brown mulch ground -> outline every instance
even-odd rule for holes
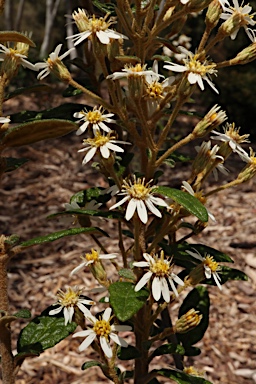
[[[235,262],[234,267],[243,270],[249,277],[248,282],[234,281],[224,284],[222,292],[214,287],[209,288],[211,303],[210,326],[202,341],[198,345],[202,350],[202,355],[187,360],[186,365],[193,365],[206,372],[208,380],[216,384],[243,384],[256,383],[256,296],[255,292],[256,280],[256,258],[255,254],[256,240],[256,202],[255,195],[256,181],[251,181],[246,185],[222,192],[216,198],[209,200],[208,207],[217,219],[217,223],[212,222],[198,238],[190,241],[204,243],[217,248],[229,254]],[[24,240],[65,228],[60,222],[46,220],[46,216],[62,209],[63,203],[69,202],[70,197],[77,191],[94,185],[98,174],[89,166],[81,167],[81,157],[77,152],[80,147],[81,138],[71,134],[65,137],[5,152],[8,156],[29,158],[29,162],[15,172],[5,174],[2,182],[0,220],[1,232],[5,234],[17,233]],[[9,274],[11,310],[16,311],[22,308],[30,309],[33,316],[38,314],[55,300],[54,295],[58,288],[63,288],[65,284],[80,285],[91,288],[93,283],[89,275],[69,277],[69,273],[79,262],[79,256],[94,245],[88,236],[82,235],[44,245],[36,246],[19,255],[11,262]],[[89,348],[86,354],[79,353],[77,348],[81,340],[68,338],[38,357],[25,361],[18,375],[17,384],[60,384],[103,383],[105,379],[98,368],[83,372],[80,368],[84,361],[97,358]],[[22,98],[5,105],[11,109],[37,109],[39,105],[34,105],[31,99]],[[243,166],[235,156],[235,162],[227,164],[233,175]],[[185,172],[183,168],[175,172],[175,181],[179,182],[185,179]],[[116,250],[115,241],[102,240],[109,252]],[[160,367],[160,359],[154,359],[155,367]],[[17,331],[19,327],[18,321],[13,327]],[[124,362],[120,362],[121,370]],[[44,103],[49,103],[45,98]]]

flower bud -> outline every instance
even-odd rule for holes
[[[200,322],[202,318],[202,314],[199,314],[199,311],[197,311],[193,308],[192,308],[185,314],[180,317],[177,321],[174,327],[175,333],[180,333],[180,334],[189,332],[191,330],[197,326]]]
[[[222,8],[220,4],[219,0],[213,0],[210,4],[207,11],[205,20],[207,28],[212,29],[218,24],[220,17],[222,13]]]
[[[252,44],[245,48],[240,52],[239,52],[235,58],[231,60],[232,65],[236,65],[238,64],[243,65],[255,60],[256,56],[256,42],[253,42]]]
[[[250,156],[248,156],[248,158],[244,156],[244,158],[243,159],[248,162],[248,163],[244,169],[240,172],[237,178],[238,181],[245,182],[249,180],[255,176],[256,172],[256,162],[255,151],[254,153],[251,147],[250,150]]]

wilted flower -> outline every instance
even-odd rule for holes
[[[72,50],[74,50],[74,48],[69,49],[69,50],[60,56],[59,55],[62,45],[63,44],[59,44],[55,49],[54,52],[50,53],[49,58],[44,62],[40,62],[35,64],[36,71],[37,70],[43,70],[38,74],[37,78],[40,80],[44,79],[45,77],[49,75],[54,68],[58,66],[65,57],[69,55]]]
[[[241,6],[239,5],[238,0],[232,0],[234,5],[232,8],[228,3],[229,7],[229,8],[224,7],[224,12],[221,16],[222,19],[227,20],[233,17],[233,18],[238,20],[237,22],[237,26],[233,31],[230,36],[233,41],[236,37],[240,28],[242,26],[250,39],[250,32],[248,32],[248,25],[253,26],[256,24],[256,23],[253,19],[254,13],[250,15],[252,8],[249,4],[243,6],[243,2]]]
[[[199,59],[199,54],[193,54],[185,49],[183,46],[179,49],[187,54],[187,58],[183,59],[184,65],[182,65],[166,61],[167,65],[163,65],[165,69],[181,73],[186,72],[187,76],[188,82],[192,85],[197,83],[201,90],[204,90],[203,80],[207,82],[216,93],[219,93],[210,79],[210,75],[215,74],[213,75],[217,76],[217,70],[215,69],[216,65],[215,63],[211,63],[206,60],[202,63]]]
[[[125,218],[128,222],[132,218],[136,210],[141,221],[146,224],[148,220],[148,216],[147,209],[151,212],[158,217],[162,217],[161,212],[154,206],[157,205],[162,206],[167,208],[168,204],[161,198],[153,196],[153,193],[156,192],[156,186],[149,186],[150,182],[145,184],[145,179],[137,179],[134,177],[133,183],[131,180],[128,182],[124,180],[121,192],[119,195],[125,195],[125,197],[111,207],[109,209],[114,209],[123,204],[129,200],[126,211]]]
[[[110,118],[115,115],[111,113],[107,114],[103,114],[103,108],[101,105],[99,108],[95,106],[92,111],[88,111],[86,110],[74,113],[73,117],[80,118],[79,123],[83,121],[85,121],[84,122],[77,131],[75,135],[80,135],[85,132],[88,126],[91,125],[93,129],[94,135],[96,135],[96,132],[100,130],[101,129],[106,132],[110,132],[112,130],[104,123],[115,123],[116,121]]]
[[[87,14],[85,10],[79,8],[78,11],[73,12],[72,16],[75,21],[80,33],[73,35],[67,37],[67,39],[73,39],[75,47],[77,45],[89,37],[94,37],[95,35],[102,44],[109,44],[110,39],[128,39],[126,36],[111,29],[109,29],[109,26],[116,22],[111,18],[107,21],[109,14],[106,14],[104,18],[96,18],[94,14],[90,19]]]
[[[187,253],[198,260],[202,262],[204,269],[204,274],[206,279],[210,279],[212,276],[214,280],[219,289],[222,290],[222,287],[220,283],[221,279],[218,273],[221,269],[218,262],[215,261],[213,257],[207,254],[206,254],[204,258],[195,248],[195,252],[190,251],[186,250]]]
[[[128,345],[126,341],[122,338],[117,335],[116,332],[130,331],[132,329],[131,326],[124,325],[110,324],[112,308],[106,308],[102,316],[99,320],[91,314],[84,315],[92,324],[93,328],[78,332],[72,336],[75,337],[85,337],[85,339],[79,347],[79,351],[83,351],[97,338],[103,351],[107,358],[112,358],[113,354],[112,349],[110,345],[110,339],[115,343],[123,347],[127,347]]]
[[[242,143],[249,143],[248,137],[251,135],[247,134],[241,135],[239,133],[240,128],[236,128],[234,123],[230,124],[227,123],[225,127],[224,128],[224,133],[220,133],[216,131],[211,131],[217,136],[213,136],[210,138],[217,140],[227,143],[232,150],[232,151],[236,153],[240,156],[246,155],[246,151],[239,145]]]
[[[162,295],[166,303],[170,303],[170,294],[168,284],[169,283],[176,297],[179,295],[176,288],[174,282],[183,286],[184,282],[175,274],[173,272],[173,265],[171,264],[171,260],[166,260],[164,257],[164,253],[162,250],[159,258],[157,255],[152,256],[147,253],[144,253],[143,256],[146,261],[133,262],[133,265],[137,267],[145,267],[150,270],[144,274],[135,287],[136,292],[146,285],[152,277],[152,284],[151,288],[153,297],[156,301],[159,301]]]
[[[30,63],[27,59],[27,56],[21,53],[21,51],[17,49],[7,47],[2,44],[0,44],[0,61],[3,61],[8,58],[12,58],[17,64],[17,65],[21,65],[25,68],[28,68],[32,70],[37,70],[34,64]]]
[[[52,305],[59,307],[50,311],[48,315],[55,315],[59,313],[63,310],[63,313],[65,321],[65,325],[72,322],[72,320],[76,307],[82,312],[86,315],[90,312],[88,306],[94,305],[95,302],[81,295],[82,291],[76,287],[73,288],[69,287],[66,291],[58,290],[57,295],[57,302]]]

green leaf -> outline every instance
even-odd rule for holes
[[[100,217],[112,219],[122,219],[123,215],[118,211],[102,211],[94,210],[76,209],[78,210],[73,209],[75,210],[70,210],[61,212],[47,216],[48,219],[51,219],[60,216],[64,216],[71,215],[71,216],[78,215],[76,216],[84,215]],[[99,230],[106,235],[106,232],[97,228]]]
[[[235,280],[248,281],[248,276],[243,272],[239,270],[227,267],[228,266],[222,266],[221,269],[220,274],[219,272],[221,279],[221,284],[223,284],[228,281],[231,280]],[[213,285],[217,285],[214,282],[213,280]]]
[[[31,314],[29,310],[25,309],[22,309],[20,310],[13,315],[16,316],[18,318],[24,318],[24,319],[32,317],[31,316]]]
[[[43,120],[39,121],[35,121],[9,128],[0,139],[0,145],[2,148],[9,147],[17,147],[34,143],[42,140],[56,138],[67,134],[77,129],[77,125],[71,121],[65,120]]]
[[[198,311],[203,315],[202,319],[198,326],[193,329],[185,334],[177,334],[177,338],[182,344],[185,350],[202,339],[206,330],[207,330],[209,322],[209,313],[210,301],[207,289],[202,286],[197,286],[187,295],[182,304],[179,311],[179,318],[193,308]]]
[[[31,121],[37,121],[53,119],[62,119],[65,115],[66,120],[73,120],[74,118],[73,116],[75,112],[78,112],[84,109],[84,105],[76,103],[66,103],[54,108],[50,108],[45,110],[39,111],[22,111],[18,113],[11,115],[11,119],[12,123],[23,123]],[[79,128],[75,125],[75,129]]]
[[[70,203],[75,202],[82,207],[87,203],[91,201],[91,200],[95,200],[99,203],[105,203],[110,200],[111,196],[111,194],[103,193],[104,189],[104,188],[97,187],[93,187],[85,190],[82,190],[73,195],[70,200]]]
[[[5,160],[5,168],[4,172],[9,172],[13,171],[17,169],[30,160],[23,158],[15,158],[7,157],[9,158],[4,158]]]
[[[101,363],[97,361],[87,361],[89,362],[86,362],[82,365],[81,369],[84,370],[85,370],[92,367],[97,366],[101,366]]]
[[[27,44],[32,47],[35,47],[35,43],[29,38],[24,34],[19,32],[13,31],[1,31],[0,34],[0,43],[10,42],[21,42]]]
[[[174,354],[184,355],[185,351],[183,347],[181,345],[177,344],[173,344],[169,343],[171,344],[164,344],[154,350],[152,356],[160,356],[166,354]]]
[[[138,349],[133,346],[130,346],[130,344],[127,348],[121,347],[119,349],[117,355],[120,360],[130,360],[134,359],[139,358],[141,357],[141,353],[138,350]]]
[[[126,279],[135,281],[136,279],[136,277],[132,270],[127,268],[123,268],[118,271],[119,276],[122,277]]]
[[[95,227],[92,227],[88,228],[72,228],[67,230],[63,230],[56,232],[52,233],[48,235],[36,237],[27,241],[21,243],[20,246],[23,247],[29,247],[34,245],[41,244],[47,242],[51,242],[59,239],[66,236],[75,235],[84,233],[88,233],[90,234],[92,232],[99,231],[104,234],[106,235],[106,233],[100,229]]]
[[[176,189],[163,186],[159,186],[156,190],[157,192],[170,198],[182,206],[190,213],[194,215],[200,220],[203,222],[207,222],[208,220],[208,213],[205,207],[204,206],[198,199],[186,192]]]
[[[17,348],[18,353],[23,352],[41,352],[44,350],[52,347],[68,336],[70,334],[74,332],[77,326],[76,322],[69,323],[65,326],[64,317],[50,316],[42,316],[40,315],[32,320],[20,333],[18,341]]]
[[[112,15],[110,16],[116,16],[115,7],[115,5],[110,3],[106,4],[102,4],[102,1],[94,0],[93,1],[93,5],[100,10],[105,13],[108,13]]]
[[[142,308],[146,301],[149,295],[149,291],[144,288],[137,292],[135,292],[134,288],[134,284],[127,282],[117,282],[110,285],[109,289],[110,297],[110,302],[116,315],[119,320],[123,322],[131,318],[135,314]]]
[[[35,92],[37,93],[40,91],[51,92],[52,90],[53,89],[49,86],[45,84],[37,84],[29,86],[17,88],[13,91],[6,95],[4,101],[8,100],[19,95],[27,94],[31,94],[31,92]],[[25,114],[27,112],[25,111],[17,113],[11,115],[12,119],[11,117],[12,124],[14,122],[24,122],[24,120],[18,121],[17,121],[12,117],[14,116],[21,115],[21,116]],[[40,113],[37,111],[31,111],[34,112],[36,114]]]
[[[212,383],[207,380],[206,380],[203,378],[190,375],[187,374],[181,371],[172,370],[166,369],[163,369],[159,370],[153,370],[152,373],[154,372],[158,374],[160,376],[164,376],[164,377],[172,379],[179,384],[210,384]]]

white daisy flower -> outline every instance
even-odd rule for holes
[[[20,53],[18,49],[8,48],[2,44],[0,44],[0,61],[3,61],[8,57],[14,58],[17,63],[18,64],[22,65],[24,68],[28,68],[32,70],[37,70],[34,64],[30,63],[27,59],[27,56],[23,54]]]
[[[84,258],[82,255],[81,258],[84,261],[71,271],[70,275],[72,275],[78,272],[88,266],[100,261],[101,260],[111,260],[117,257],[117,255],[116,253],[106,254],[99,254],[99,252],[92,248],[91,251],[91,253],[86,253]]]
[[[240,157],[248,154],[246,152],[240,145],[240,143],[250,143],[249,139],[248,141],[249,134],[240,135],[239,132],[240,128],[236,128],[234,123],[230,124],[228,122],[224,128],[224,133],[221,133],[214,130],[212,132],[217,136],[211,136],[212,139],[217,140],[228,143],[229,147],[231,148],[233,152],[238,154]]]
[[[115,72],[107,77],[107,79],[117,80],[117,79],[133,77],[140,77],[142,76],[146,78],[146,80],[152,78],[158,80],[161,76],[154,71],[152,70],[146,70],[146,65],[143,65],[143,66],[139,63],[134,66],[130,65],[125,65],[121,72]]]
[[[118,336],[116,332],[132,331],[132,327],[125,325],[110,324],[112,308],[106,308],[102,316],[99,320],[91,314],[84,316],[93,324],[93,328],[78,332],[72,336],[75,337],[86,337],[79,347],[79,351],[84,351],[96,338],[99,342],[102,350],[107,358],[112,358],[113,354],[112,349],[110,345],[110,339],[115,343],[123,347],[127,347],[128,345],[126,341],[122,338]]]
[[[162,295],[165,302],[170,303],[170,293],[169,289],[168,284],[169,283],[176,297],[178,296],[178,292],[175,286],[174,282],[183,286],[184,282],[175,274],[173,272],[173,265],[171,265],[171,260],[164,259],[164,253],[162,250],[159,258],[157,255],[152,256],[146,253],[143,254],[143,256],[146,261],[134,262],[133,265],[137,267],[144,268],[149,268],[149,271],[144,274],[135,287],[135,292],[140,290],[152,279],[151,287],[153,298],[157,301],[159,301]]]
[[[103,18],[96,18],[94,14],[90,19],[84,9],[78,9],[78,11],[73,12],[72,16],[75,21],[78,28],[80,32],[74,35],[68,36],[67,39],[72,39],[74,42],[74,46],[79,44],[88,38],[92,38],[96,37],[102,44],[109,44],[112,39],[128,39],[126,36],[111,29],[108,27],[115,22],[111,17],[107,22],[108,14]]]
[[[220,283],[221,279],[218,273],[221,269],[221,268],[218,262],[216,262],[212,256],[206,254],[204,258],[201,254],[195,249],[194,248],[195,252],[194,252],[187,250],[186,251],[189,255],[193,257],[202,262],[202,263],[204,267],[204,274],[206,279],[210,279],[212,276],[214,280],[219,289],[222,290],[222,287]]]
[[[75,312],[76,307],[85,315],[91,314],[87,306],[95,305],[95,302],[87,299],[81,295],[82,291],[75,286],[73,290],[70,286],[65,292],[58,290],[57,295],[57,302],[52,305],[59,307],[50,311],[48,315],[54,315],[60,313],[63,309],[63,313],[65,321],[65,325],[72,322],[72,319]]]
[[[74,48],[69,49],[69,50],[60,56],[59,55],[62,45],[63,44],[59,44],[55,49],[54,52],[50,53],[49,58],[44,62],[40,62],[35,64],[36,71],[37,70],[43,70],[38,74],[37,78],[40,80],[44,79],[45,77],[49,75],[56,64],[60,63],[65,57],[69,55],[72,50],[74,50]]]
[[[217,93],[219,93],[210,78],[210,75],[214,75],[217,76],[217,70],[215,69],[216,65],[215,63],[211,63],[206,60],[202,63],[199,59],[199,54],[193,54],[185,49],[184,47],[180,47],[180,51],[187,53],[187,58],[183,59],[184,65],[182,65],[166,61],[167,65],[163,65],[165,69],[170,70],[174,72],[185,73],[186,71],[188,82],[192,85],[197,83],[201,90],[204,90],[203,80],[207,82],[213,90]]]
[[[152,213],[161,219],[162,213],[154,206],[157,205],[162,206],[168,208],[168,204],[161,198],[153,196],[156,191],[157,186],[149,186],[150,182],[145,184],[145,179],[137,179],[134,177],[133,183],[131,180],[128,182],[124,180],[120,195],[125,195],[125,197],[111,207],[110,206],[110,210],[115,209],[129,200],[126,211],[125,218],[128,221],[133,217],[136,210],[141,221],[146,224],[148,220],[148,216],[147,209]]]
[[[106,159],[110,157],[111,153],[110,151],[119,152],[124,152],[124,150],[120,147],[116,145],[116,143],[121,144],[130,144],[130,143],[123,141],[115,140],[115,136],[110,136],[110,134],[109,133],[106,137],[105,135],[101,135],[99,131],[96,131],[96,134],[94,138],[91,138],[83,140],[83,145],[87,147],[79,150],[77,151],[80,152],[87,152],[81,164],[85,164],[89,162],[93,157],[96,153],[98,151],[103,158]]]
[[[203,204],[207,203],[206,202],[206,198],[202,195],[202,192],[195,192],[189,183],[185,181],[182,181],[182,188],[186,190],[189,194],[195,197]],[[216,222],[216,220],[213,214],[207,209],[208,217],[214,222]]]
[[[233,17],[236,19],[234,20],[240,20],[235,22],[238,24],[230,36],[233,41],[236,37],[240,28],[240,27],[244,27],[245,31],[250,39],[250,31],[248,31],[248,25],[253,26],[256,24],[255,20],[253,20],[255,13],[254,13],[250,15],[252,8],[249,4],[243,6],[243,1],[241,6],[239,5],[238,0],[232,0],[233,2],[233,7],[228,4],[229,8],[224,7],[224,14],[223,12],[220,19],[227,20]]]
[[[165,97],[169,90],[170,85],[171,86],[175,79],[175,77],[169,77],[160,83],[158,79],[154,76],[150,75],[147,75],[145,81],[146,79],[146,95],[149,114],[150,115],[152,115],[156,109],[159,104],[160,101]],[[152,69],[159,77],[162,76],[158,74],[158,62],[156,59],[153,64]],[[169,104],[167,104],[166,107],[169,107]]]
[[[113,119],[110,118],[115,115],[111,113],[107,114],[104,114],[103,107],[101,106],[98,108],[95,106],[92,111],[88,111],[86,110],[74,113],[73,117],[80,118],[79,123],[83,121],[84,122],[77,131],[75,135],[79,135],[83,134],[90,125],[92,126],[94,134],[101,129],[107,133],[111,131],[111,129],[104,123],[115,123],[117,122]]]

